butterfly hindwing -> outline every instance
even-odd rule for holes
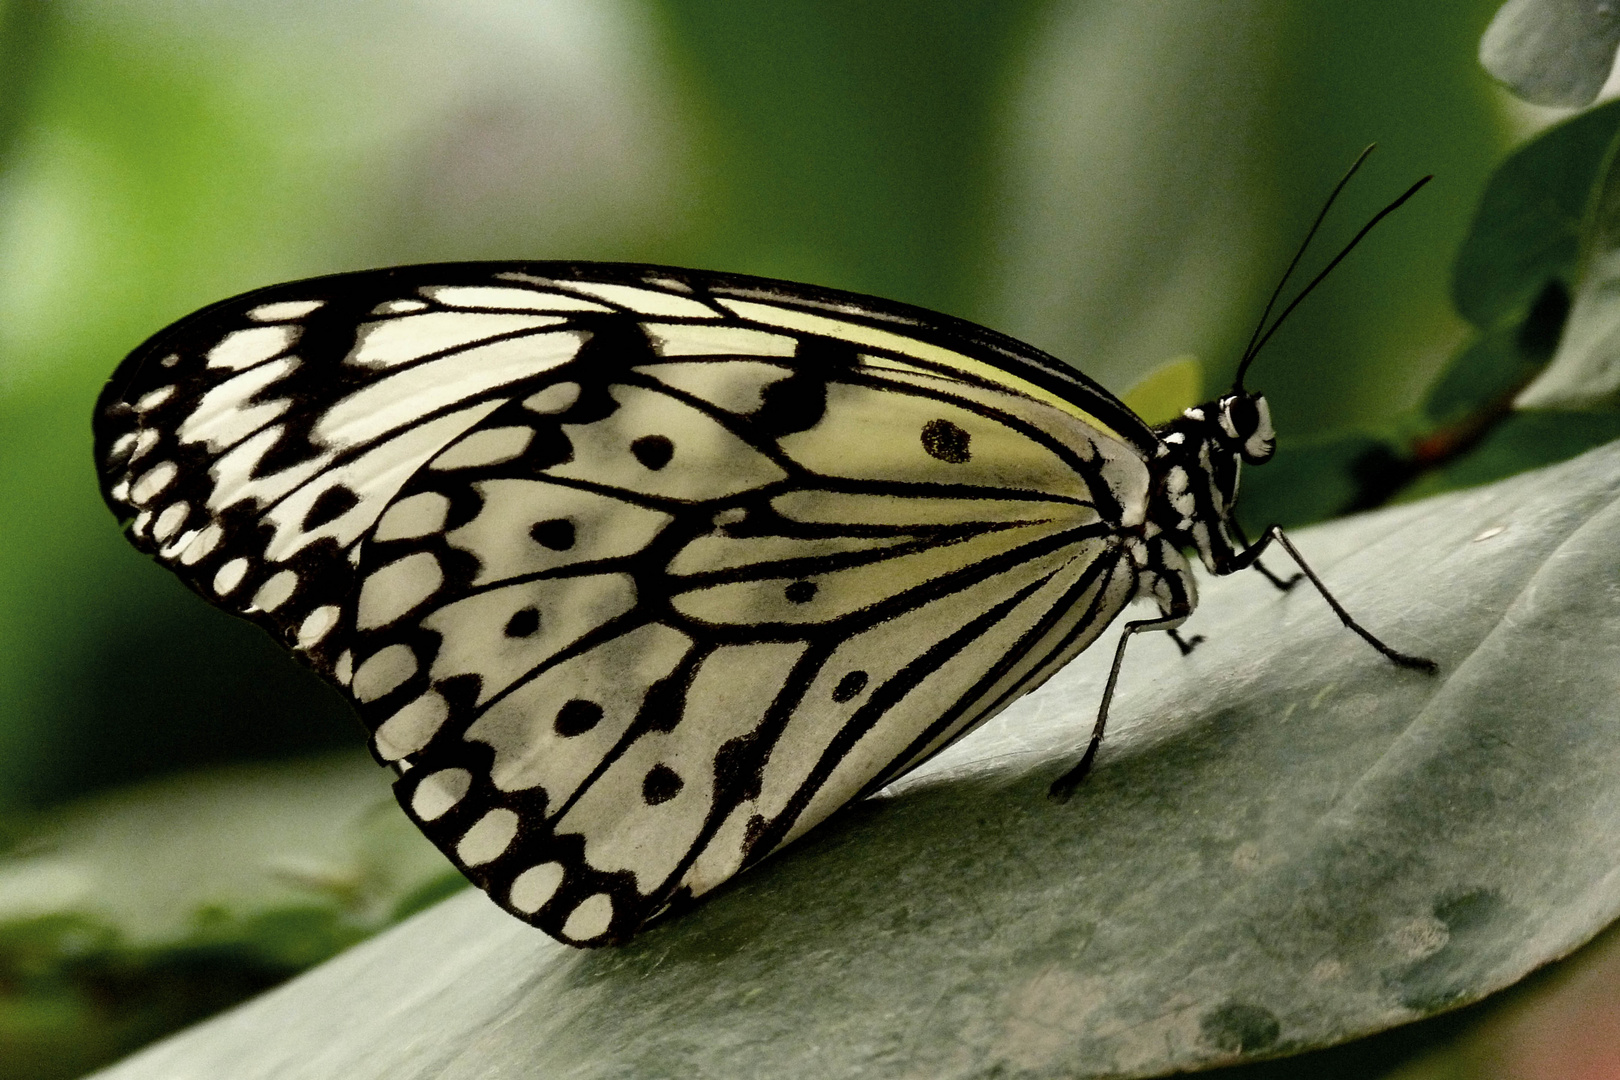
[[[506,264],[410,268],[286,286],[203,311],[136,351],[104,395],[97,435],[110,504],[132,522],[131,536],[213,600],[267,624],[352,697],[382,759],[400,769],[399,799],[425,832],[501,905],[573,944],[622,940],[671,902],[705,892],[856,797],[922,761],[1041,681],[1093,639],[1136,590],[1118,534],[1146,505],[1145,429],[1107,394],[1038,354],[949,319],[805,287],[644,267]]]

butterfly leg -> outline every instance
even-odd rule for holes
[[[1165,632],[1180,650],[1183,656],[1189,655],[1198,644],[1202,643],[1205,639],[1203,635],[1195,635],[1190,638],[1183,638],[1177,629],[1169,629]]]
[[[1056,780],[1049,789],[1049,797],[1058,802],[1066,802],[1089,773],[1096,756],[1105,731],[1107,719],[1127,645],[1135,634],[1152,630],[1174,631],[1190,613],[1191,609],[1162,618],[1127,622],[1119,640],[1089,743],[1079,763]]]
[[[1391,661],[1401,666],[1419,669],[1432,674],[1438,670],[1438,665],[1431,659],[1406,654],[1387,645],[1356,622],[1331,593],[1279,527],[1275,525],[1267,529],[1258,541],[1236,555],[1233,570],[1258,565],[1258,557],[1271,542],[1275,541],[1283,547],[1345,626],[1356,633]]]
[[[1278,576],[1256,558],[1251,567],[1256,570],[1281,592],[1288,592],[1304,578],[1304,574],[1296,573],[1285,579]],[[1234,518],[1229,520],[1230,527],[1245,550],[1252,546],[1239,523]]]
[[[1279,577],[1257,560],[1253,564],[1252,568],[1258,571],[1280,591],[1287,593],[1305,577],[1302,573],[1296,573],[1285,579]]]

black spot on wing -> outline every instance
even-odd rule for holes
[[[657,471],[667,466],[674,454],[674,444],[668,437],[660,435],[648,435],[635,439],[630,446],[631,453],[642,465],[650,470]]]
[[[799,371],[786,378],[768,384],[761,391],[761,407],[749,416],[753,424],[762,435],[777,438],[814,427],[823,417],[826,409],[827,381],[825,376],[811,372]]]
[[[956,424],[944,419],[935,419],[927,422],[921,432],[922,445],[929,455],[944,462],[955,464],[966,463],[971,457],[969,449],[970,437],[969,433]]]
[[[528,638],[538,631],[540,624],[540,614],[537,608],[530,606],[519,609],[509,619],[504,629],[505,636],[512,638]]]
[[[788,378],[771,383],[762,389],[762,406],[750,416],[750,422],[761,435],[774,438],[810,429],[822,420],[826,409],[828,382],[854,370],[859,363],[856,351],[849,343],[823,337],[809,336],[800,341],[795,351],[796,369]]]
[[[602,707],[595,702],[582,699],[573,699],[566,702],[559,710],[554,722],[554,730],[562,737],[574,737],[588,732],[600,722],[604,714]]]
[[[353,490],[340,485],[328,489],[319,495],[306,514],[301,529],[308,531],[335,520],[359,504],[359,497]]]
[[[538,522],[530,527],[530,537],[542,546],[555,551],[569,550],[573,547],[576,539],[576,532],[574,524],[570,520],[558,518]]]
[[[643,800],[649,806],[661,804],[675,798],[684,786],[684,780],[669,766],[660,763],[648,771],[643,780],[642,789]]]
[[[859,695],[866,687],[869,677],[866,671],[857,670],[848,673],[839,681],[832,693],[833,700],[840,703],[847,702]]]
[[[801,604],[809,602],[815,595],[817,591],[816,583],[801,580],[790,583],[784,590],[785,597],[790,603]]]

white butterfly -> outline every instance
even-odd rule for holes
[[[1037,350],[959,320],[867,297],[755,278],[638,265],[503,263],[405,267],[281,285],[209,307],[155,336],[124,361],[102,395],[95,426],[105,494],[134,540],[205,596],[278,634],[353,700],[409,816],[496,903],[571,945],[618,943],[668,907],[700,895],[940,750],[1048,678],[1137,598],[1152,601],[1160,616],[1128,624],[1130,632],[1178,627],[1197,603],[1183,548],[1195,548],[1216,574],[1250,565],[1269,539],[1245,547],[1230,517],[1240,463],[1267,460],[1273,439],[1264,398],[1238,390],[1155,432],[1099,386]],[[1066,788],[1091,764],[1107,702],[1088,751]]]

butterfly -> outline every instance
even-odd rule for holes
[[[206,598],[275,634],[352,701],[406,813],[463,873],[506,910],[573,946],[616,944],[792,841],[843,804],[883,787],[1043,683],[1139,599],[1158,614],[1126,623],[1088,750],[1053,793],[1068,794],[1095,758],[1127,641],[1144,630],[1176,631],[1198,602],[1187,550],[1217,575],[1252,566],[1271,541],[1299,555],[1278,528],[1249,545],[1231,516],[1241,466],[1266,462],[1275,443],[1266,398],[1241,386],[1155,430],[1090,378],[1030,346],[950,316],[835,290],[738,275],[629,264],[508,262],[404,266],[273,286],[207,307],[153,336],[119,365],[96,406],[95,447],[105,498],[132,540]],[[1433,668],[1369,635],[1310,577],[1347,624],[1398,664]]]

